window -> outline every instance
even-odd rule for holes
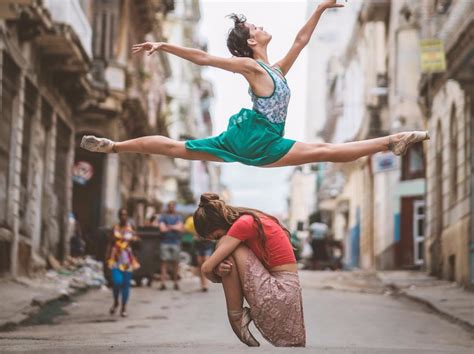
[[[422,200],[418,200],[414,202],[413,215],[413,231],[414,253],[414,262],[418,265],[423,264],[424,260],[424,245],[425,223],[425,202]]]
[[[94,57],[106,61],[106,62],[113,58],[114,54],[113,52],[114,48],[114,41],[117,36],[117,30],[120,11],[120,1],[112,0],[98,0],[94,2],[95,7],[94,12],[93,29],[94,33],[93,42],[93,51]]]
[[[457,184],[458,176],[458,132],[456,114],[456,108],[453,103],[451,110],[450,129],[450,184],[450,201],[453,205],[457,200],[458,188],[458,182]]]
[[[453,0],[435,0],[435,9],[438,14],[443,14],[447,13],[451,5],[452,1]]]
[[[424,155],[422,142],[420,142],[412,146],[402,158],[402,180],[406,180],[419,178],[423,178],[425,173]]]
[[[3,56],[3,62],[1,82],[2,87],[1,98],[0,121],[0,225],[6,224],[7,220],[8,188],[8,179],[9,171],[10,153],[12,118],[15,113],[15,100],[18,93],[19,81],[19,77],[20,71],[11,58],[5,54]]]

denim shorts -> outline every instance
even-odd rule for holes
[[[160,257],[162,261],[179,261],[179,257],[181,249],[180,245],[176,244],[161,244],[160,247]]]
[[[208,257],[212,255],[213,249],[211,248],[204,248],[200,249],[198,248],[197,247],[196,252],[198,256]]]

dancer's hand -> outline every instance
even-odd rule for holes
[[[319,6],[321,9],[326,10],[324,9],[337,8],[344,7],[344,5],[342,4],[337,4],[337,0],[324,0]],[[347,0],[346,1],[347,3]]]
[[[148,56],[160,49],[163,44],[162,42],[146,42],[142,43],[133,45],[132,49],[132,53],[135,54],[139,53],[143,51],[147,51],[148,52]]]
[[[220,276],[221,277],[228,275],[231,272],[233,264],[232,263],[229,259],[226,259],[220,263],[216,268],[214,271],[216,275]]]

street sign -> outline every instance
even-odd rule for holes
[[[88,162],[84,161],[77,161],[73,167],[72,176],[74,182],[79,184],[80,185],[85,185],[92,178],[94,173],[94,169],[92,165]]]
[[[423,73],[435,73],[444,72],[446,69],[446,63],[444,45],[444,41],[437,39],[425,39],[420,41],[420,49],[421,71]]]
[[[374,173],[384,172],[393,170],[397,169],[399,165],[398,161],[399,159],[390,152],[381,152],[372,156],[372,169]]]

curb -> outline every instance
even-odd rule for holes
[[[409,294],[405,291],[392,283],[385,283],[385,286],[389,288],[393,293],[392,295],[401,296],[407,299],[422,305],[426,307],[430,310],[434,312],[438,315],[451,322],[462,326],[468,331],[474,334],[474,324],[460,318],[448,312],[442,310],[429,301],[417,296]]]
[[[78,295],[83,294],[89,290],[89,288],[70,288],[69,293],[58,293],[53,295],[45,296],[40,296],[32,298],[30,304],[26,306],[22,309],[15,315],[11,318],[6,321],[0,322],[0,332],[7,332],[12,331],[16,329],[23,324],[33,318],[47,305],[60,301],[70,301],[73,297]]]

